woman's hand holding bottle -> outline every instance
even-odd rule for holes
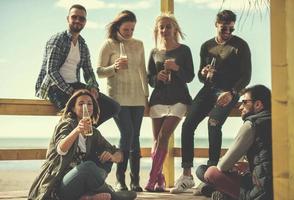
[[[114,65],[116,70],[123,70],[128,69],[128,59],[126,58],[121,57],[117,59],[116,58]]]

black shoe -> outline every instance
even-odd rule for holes
[[[141,186],[140,185],[136,185],[131,183],[130,186],[130,190],[136,192],[143,192],[143,190]]]
[[[110,193],[111,195],[111,200],[132,200],[136,199],[137,195],[136,192],[132,191],[114,191],[114,189],[109,185],[105,183],[95,192],[101,193],[105,192],[106,193]]]
[[[143,190],[141,186],[139,184],[139,177],[138,173],[137,175],[132,175],[132,172],[130,175],[131,182],[130,185],[130,190],[132,191],[139,192],[143,192]]]
[[[211,197],[213,193],[214,191],[215,193],[215,191],[214,187],[208,184],[206,184],[202,187],[201,192],[202,194],[207,197]]]
[[[232,200],[232,198],[231,198],[227,195],[223,193],[218,191],[214,191],[211,196],[211,200]]]
[[[126,186],[125,182],[117,182],[115,186],[115,190],[118,191],[128,191],[128,187]]]
[[[215,191],[214,187],[213,187],[210,185],[206,183],[201,182],[195,189],[193,192],[193,195],[196,196],[201,196],[203,195],[207,197],[211,197],[212,193]]]

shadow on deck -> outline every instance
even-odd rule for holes
[[[136,200],[184,200],[182,199],[189,200],[208,200],[210,199],[203,196],[193,196],[192,194],[192,190],[188,190],[187,192],[179,194],[170,194],[169,192],[159,193],[154,193],[146,192],[138,193],[138,196]],[[10,191],[8,192],[0,192],[0,199],[10,200],[26,200],[27,198],[28,191]]]

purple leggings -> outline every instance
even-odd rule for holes
[[[221,172],[217,167],[213,166],[212,166],[208,168],[204,175],[204,180],[215,187],[215,189],[228,195],[235,199],[238,199],[239,197],[240,189],[240,185],[241,177],[236,173],[225,172]]]

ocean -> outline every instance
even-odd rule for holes
[[[8,149],[29,148],[47,148],[49,143],[50,138],[0,138],[0,149]],[[0,170],[30,170],[28,171],[34,170],[38,170],[44,161],[45,160],[16,160],[14,161],[0,161]],[[208,138],[196,138],[194,139],[195,143],[195,147],[208,147]],[[141,136],[140,141],[141,147],[152,147],[152,138],[142,137]],[[141,162],[141,168],[150,169],[151,159],[149,158],[144,158]],[[234,138],[223,138],[222,148],[226,148],[230,145]],[[116,145],[118,144],[119,138],[107,138],[110,143]],[[181,139],[177,137],[175,139],[175,147],[181,147]],[[196,165],[207,162],[204,159],[195,159],[197,164]],[[175,166],[180,166],[181,159],[176,157],[175,162]]]

